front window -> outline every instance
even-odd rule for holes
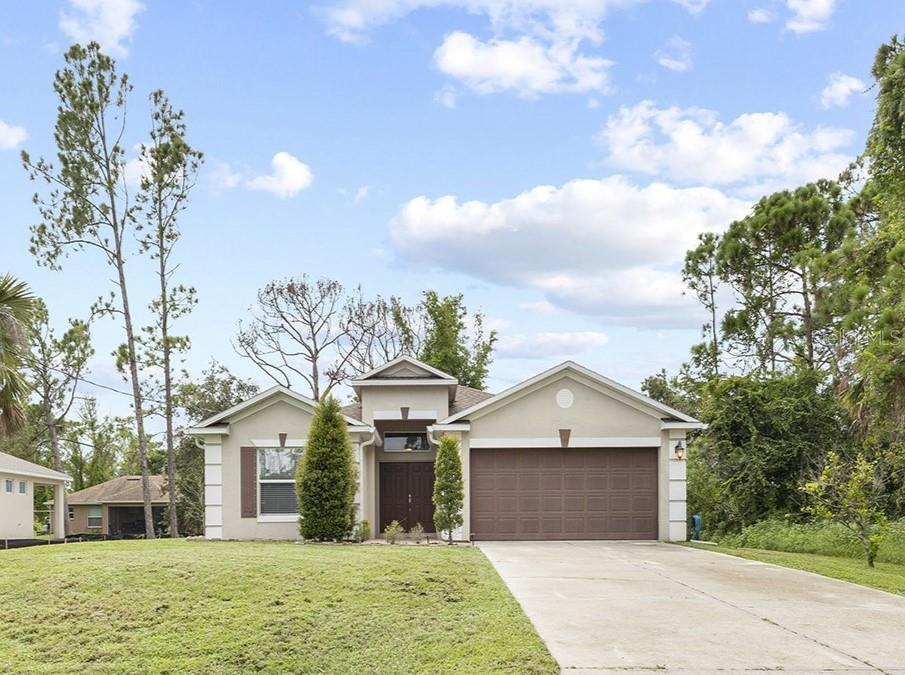
[[[8,493],[13,493],[14,480],[10,479],[6,479],[5,482],[5,491]]]
[[[24,481],[19,481],[19,494],[24,495],[28,494],[27,493],[27,485],[26,481],[22,480]]]
[[[87,521],[87,528],[102,528],[102,510],[100,506],[91,506],[88,508]]]
[[[383,447],[386,452],[409,452],[414,451],[418,452],[431,450],[426,433],[386,432],[384,435],[384,442]]]
[[[302,448],[261,448],[258,452],[259,504],[259,513],[266,516],[277,515],[294,515],[298,513],[295,485],[296,467],[302,452]]]

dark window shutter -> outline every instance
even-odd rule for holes
[[[257,516],[257,449],[254,447],[240,447],[241,517],[246,518],[252,518]]]

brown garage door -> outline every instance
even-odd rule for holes
[[[475,540],[653,539],[657,539],[657,448],[631,448],[573,449],[547,448],[543,449],[473,449],[470,458],[471,500],[471,528]]]

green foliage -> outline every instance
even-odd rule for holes
[[[686,253],[682,274],[683,280],[709,314],[709,322],[703,325],[702,330],[704,341],[693,348],[692,355],[693,365],[710,378],[718,377],[720,370],[720,357],[717,292],[720,284],[720,271],[717,256],[720,244],[720,236],[709,232],[698,235],[699,245]]]
[[[361,543],[370,540],[371,536],[371,530],[369,521],[365,520],[360,520],[355,526],[353,533],[353,538],[356,542]]]
[[[38,308],[37,300],[26,284],[7,274],[0,276],[0,437],[10,435],[22,429],[26,422],[25,409],[29,388],[22,371],[28,347],[27,330]]]
[[[424,533],[424,529],[421,523],[416,523],[409,531],[409,535],[416,543],[420,543],[420,542],[423,537]]]
[[[483,315],[479,313],[473,315],[470,346],[466,320],[468,313],[462,294],[440,298],[436,291],[425,291],[420,307],[424,314],[426,327],[425,335],[417,354],[419,360],[457,378],[462,385],[483,389],[492,357],[492,353],[497,336],[494,330],[485,338],[483,326]],[[402,324],[408,346],[413,343],[414,336],[410,327]]]
[[[641,384],[641,391],[649,397],[672,408],[693,416],[699,416],[701,383],[689,377],[685,370],[678,376],[670,377],[665,369],[661,369],[661,371],[644,379]]]
[[[791,516],[770,518],[747,527],[737,533],[729,534],[719,538],[720,545],[735,548],[751,548],[864,559],[863,546],[849,529],[836,522],[821,520],[798,522]],[[877,555],[876,561],[905,565],[905,519],[889,522],[887,537]]]
[[[404,534],[404,529],[397,520],[392,520],[385,528],[383,533],[386,541],[391,545],[396,543],[398,537]]]
[[[340,405],[334,397],[326,397],[318,403],[311,424],[305,449],[298,465],[296,485],[300,518],[300,534],[306,539],[325,541],[343,539],[351,532],[354,522],[354,496],[356,488],[356,478],[351,444]]]
[[[884,494],[883,480],[875,461],[868,460],[863,454],[859,454],[850,462],[845,462],[834,452],[830,452],[825,465],[817,480],[805,483],[802,488],[809,498],[809,503],[803,510],[819,518],[838,523],[849,529],[862,545],[868,565],[873,567],[880,544],[885,538],[887,521],[883,508]]]
[[[459,442],[457,438],[445,434],[440,440],[436,455],[434,467],[435,474],[434,489],[432,498],[434,506],[434,523],[437,533],[447,533],[449,545],[453,543],[453,530],[463,524],[464,487]]]
[[[818,391],[816,374],[805,372],[800,374],[767,378],[735,376],[713,382],[708,387],[701,417],[709,426],[696,441],[692,468],[696,485],[706,485],[710,496],[695,495],[694,499],[710,502],[703,519],[717,531],[735,531],[773,514],[797,511],[801,505],[800,484],[810,476],[822,460],[826,449],[844,443],[846,436],[838,407],[830,393]]]

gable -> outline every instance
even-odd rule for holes
[[[573,373],[565,372],[523,390],[517,395],[497,402],[469,415],[472,438],[544,438],[557,437],[559,429],[570,429],[574,437],[659,437],[661,419],[655,412],[640,409],[620,397]]]
[[[402,355],[350,381],[354,385],[362,385],[377,381],[389,379],[431,379],[455,383],[455,378],[440,370],[418,360],[410,356]]]
[[[230,436],[240,439],[277,438],[279,434],[284,433],[291,438],[306,438],[313,414],[313,410],[307,410],[284,399],[267,401],[267,404],[248,411],[243,411],[243,415],[230,423]]]
[[[407,362],[403,362],[388,368],[380,373],[378,377],[385,378],[433,378],[437,376],[422,368]]]

